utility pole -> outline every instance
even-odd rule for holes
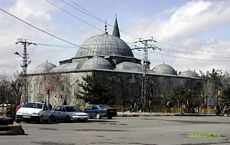
[[[24,88],[23,97],[21,95],[20,103],[25,102],[23,101],[28,102],[28,84],[27,80],[28,82],[27,73],[27,68],[30,62],[29,60],[28,62],[29,57],[29,54],[27,52],[27,46],[32,45],[30,44],[36,45],[35,43],[29,42],[25,39],[17,39],[19,40],[15,43],[18,44],[22,44],[23,46],[23,54],[22,52],[23,63],[21,67],[23,68],[23,82],[24,86],[23,84]],[[18,52],[15,52],[15,54],[20,55]]]
[[[132,50],[138,49],[136,50],[142,50],[144,51],[143,64],[142,64],[144,68],[143,67],[142,78],[142,85],[141,96],[141,100],[142,110],[145,111],[146,111],[146,107],[147,101],[146,103],[147,93],[147,76],[146,76],[148,72],[149,65],[148,56],[148,50],[151,49],[155,50],[157,49],[161,50],[160,48],[153,46],[148,42],[158,42],[152,38],[154,37],[150,38],[152,39],[141,39],[141,38],[137,41],[133,42],[136,43],[140,43],[144,45],[143,47],[137,47]]]

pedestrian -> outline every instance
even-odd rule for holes
[[[229,109],[230,109],[226,103],[223,109],[223,115],[227,114],[225,115],[229,116]]]
[[[221,113],[219,105],[217,104],[215,109],[216,111],[216,115],[220,115],[220,111]]]
[[[67,100],[64,100],[63,105],[67,105]]]

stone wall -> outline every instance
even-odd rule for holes
[[[44,74],[30,75],[29,84],[29,101],[33,102],[40,101],[47,102],[48,96],[48,90],[49,88],[50,97],[49,101],[53,107],[55,106],[63,104],[65,99],[67,102],[67,104],[74,105],[79,105],[83,103],[82,101],[76,98],[80,88],[78,84],[82,81],[82,76],[91,75],[96,76],[102,79],[112,88],[110,95],[114,97],[114,101],[116,105],[124,105],[132,103],[139,104],[141,103],[142,77],[142,73],[137,73],[121,72],[101,70],[93,70],[91,71],[79,72],[57,73],[50,73]],[[147,77],[147,97],[148,101],[151,101],[151,105],[159,105],[162,101],[163,97],[168,96],[172,93],[173,89],[179,87],[183,87],[188,90],[194,87],[198,83],[204,83],[204,79],[194,78],[189,78],[177,76],[164,75],[148,74]]]

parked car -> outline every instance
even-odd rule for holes
[[[67,122],[79,120],[86,121],[88,120],[89,116],[87,113],[83,112],[78,109],[77,109],[73,106],[65,105],[61,105],[63,106],[59,106],[55,108],[52,112],[51,119],[53,121],[59,120],[63,120]]]
[[[43,123],[41,122],[45,121],[49,122],[51,115],[51,111],[50,111],[45,103],[36,102],[34,103],[26,103],[19,108],[16,113],[16,122],[27,121],[25,122],[30,121],[37,121],[39,123]]]
[[[100,119],[102,117],[107,117],[108,119],[112,119],[112,117],[117,116],[117,112],[116,109],[112,108],[107,105],[103,104],[92,104],[88,106],[87,107],[84,111],[85,112],[89,114],[90,118],[95,118]]]

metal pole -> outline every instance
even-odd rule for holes
[[[146,111],[146,104],[147,100],[146,102],[147,96],[147,76],[149,64],[147,63],[149,63],[148,58],[148,49],[152,49],[154,50],[158,49],[161,50],[160,48],[156,47],[154,47],[148,44],[148,42],[157,42],[155,39],[154,41],[152,37],[151,39],[147,39],[143,40],[139,39],[140,40],[133,43],[137,43],[138,42],[143,44],[145,46],[143,47],[138,47],[133,49],[142,50],[144,51],[143,66],[144,66],[142,76],[142,85],[141,96],[141,100],[142,110],[145,111]]]
[[[22,67],[23,69],[23,80],[24,94],[25,95],[21,96],[20,103],[25,102],[23,101],[28,102],[28,82],[27,69],[29,62],[28,63],[29,55],[27,52],[27,46],[32,45],[30,44],[36,45],[36,44],[31,42],[27,42],[27,40],[19,39],[18,40],[16,43],[17,44],[19,43],[23,45],[23,55],[22,53],[23,63]],[[24,96],[24,100],[23,98]]]

